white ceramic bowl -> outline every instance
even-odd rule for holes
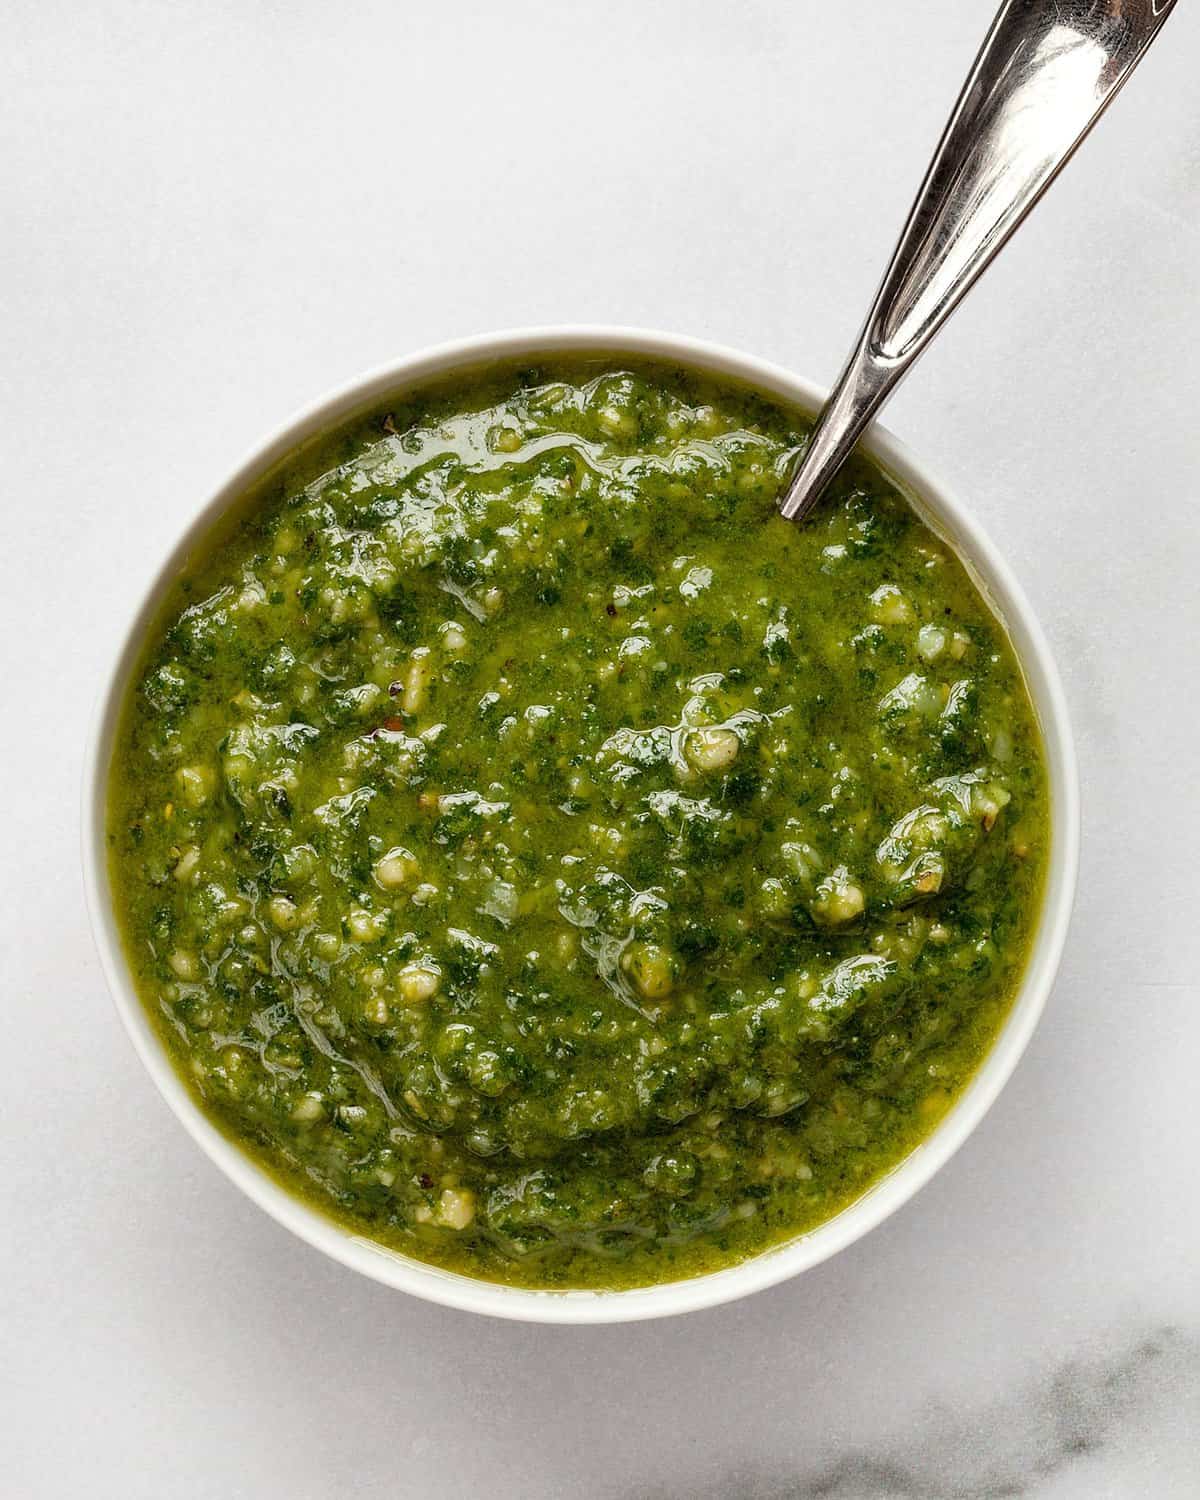
[[[1079,813],[1076,763],[1065,702],[1050,651],[1028,603],[996,548],[945,484],[882,427],[873,426],[864,445],[908,490],[927,520],[953,544],[1005,623],[1022,664],[1044,737],[1051,792],[1052,844],[1042,917],[1021,989],[999,1036],[971,1084],[931,1136],[854,1204],[815,1230],[732,1268],[688,1280],[619,1292],[539,1292],[506,1287],[452,1274],[390,1251],[328,1220],[277,1185],[205,1118],[170,1063],[134,990],[115,925],[105,857],[105,799],[113,740],[126,687],[143,638],[169,585],[210,526],[266,469],[305,439],[406,388],[459,369],[500,361],[573,353],[610,353],[651,357],[743,380],[815,412],[825,393],[780,367],[703,341],[621,327],[567,326],[497,333],[441,345],[375,370],[307,408],[259,446],[200,511],[139,598],[101,694],[84,768],[83,857],[91,916],[103,967],[123,1023],[159,1091],[193,1138],[227,1176],[279,1222],[338,1261],[391,1286],[446,1305],[512,1319],[581,1324],[636,1320],[710,1307],[768,1287],[821,1262],[877,1225],[925,1184],[975,1128],[1005,1083],[1030,1039],[1054,979],[1068,926],[1077,872]]]

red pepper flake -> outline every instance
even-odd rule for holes
[[[419,1186],[423,1189],[427,1189],[432,1188],[434,1179],[426,1173],[421,1173],[418,1178]]]
[[[393,681],[388,686],[388,692],[390,696],[395,697],[400,696],[404,689],[404,684],[400,681]]]
[[[404,728],[404,719],[399,715],[390,715],[383,722],[383,728],[391,732],[401,732]]]

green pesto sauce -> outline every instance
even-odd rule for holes
[[[1005,632],[961,565],[878,468],[856,460],[803,527],[774,514],[808,420],[749,390],[674,370],[579,362],[464,379],[357,420],[265,481],[176,583],[136,672],[113,759],[109,831],[115,900],[140,993],[178,1069],[211,1119],[287,1186],[349,1227],[411,1256],[472,1275],[532,1287],[624,1287],[689,1276],[726,1265],[822,1223],[899,1162],[939,1121],[993,1042],[1018,984],[1036,924],[1048,838],[1046,778],[1034,713]]]

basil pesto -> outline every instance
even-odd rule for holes
[[[705,1273],[819,1224],[850,1202],[926,1136],[966,1084],[1005,1018],[1036,926],[1048,840],[1046,776],[1034,713],[1005,632],[959,562],[877,467],[856,459],[803,527],[774,513],[808,421],[753,391],[676,370],[579,362],[476,376],[405,398],[308,448],[261,484],[176,582],[135,675],[113,759],[109,834],[114,895],[137,985],[175,1063],[208,1116],[288,1187],[348,1226],[411,1256],[472,1275],[533,1287],[622,1287]]]

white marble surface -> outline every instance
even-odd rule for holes
[[[1109,119],[890,409],[888,422],[969,495],[1028,587],[1058,652],[1078,728],[1087,813],[1081,891],[1062,978],[1028,1057],[978,1134],[920,1198],[865,1241],[802,1279],[741,1304],[669,1323],[578,1331],[488,1323],[405,1299],[326,1262],[265,1219],[204,1161],[161,1105],[116,1022],[90,945],[77,870],[77,783],[94,679],[134,591],[198,502],[261,431],[323,388],[404,349],[492,326],[579,319],[644,323],[716,337],[829,380],[863,309],[954,92],[993,9],[991,0],[572,4],[281,0],[7,0],[0,23],[0,436],[5,820],[0,978],[5,1053],[0,1116],[0,1493],[14,1500],[407,1497],[633,1500],[1196,1497],[1200,1492],[1200,1207],[1197,1203],[1200,925],[1196,918],[1200,452],[1200,14],[1184,4]]]

